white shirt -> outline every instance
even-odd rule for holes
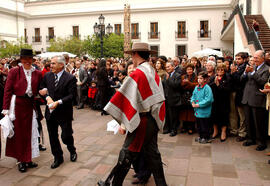
[[[32,69],[26,70],[22,65],[24,73],[26,77],[27,83],[27,88],[25,94],[26,94],[30,97],[33,96],[31,84],[32,74],[33,71],[35,71],[35,68],[34,67],[30,68]]]

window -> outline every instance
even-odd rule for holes
[[[79,38],[79,26],[73,26],[73,37]]]
[[[152,54],[150,55],[153,57],[158,57],[159,55],[159,46],[157,45],[154,45],[150,46],[150,49],[157,52],[158,53]]]
[[[150,37],[151,39],[155,39],[159,38],[158,26],[158,22],[151,22],[150,25]]]
[[[116,24],[114,25],[115,29],[114,27],[115,31],[115,34],[120,35],[121,33],[121,24]]]
[[[41,28],[35,28],[35,31],[34,42],[41,42],[40,29]]]
[[[138,23],[134,23],[132,24],[131,25],[131,38],[134,39],[139,39],[139,24]]]
[[[205,38],[209,37],[209,36],[208,21],[200,21],[200,28],[199,35],[201,38]]]
[[[25,43],[28,43],[27,30],[28,29],[24,29],[24,37]]]
[[[48,41],[52,39],[54,39],[54,27],[49,27],[48,30]]]
[[[186,54],[186,45],[177,45],[177,49],[176,56],[182,56]]]
[[[187,37],[186,34],[186,22],[184,21],[178,21],[177,26],[177,38],[186,38]]]

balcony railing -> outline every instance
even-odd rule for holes
[[[131,39],[140,39],[141,37],[141,33],[139,32],[133,32],[135,33],[131,33]]]
[[[188,31],[182,32],[175,31],[175,38],[178,39],[184,38],[188,38]]]
[[[48,35],[50,36],[46,36],[46,42],[49,42],[51,40],[55,40],[56,37],[54,36]]]
[[[198,38],[211,38],[211,31],[210,30],[206,31],[204,30],[203,32],[199,30],[198,33]]]
[[[81,39],[81,35],[70,35],[70,38],[74,38]]]
[[[160,32],[148,32],[148,39],[160,39]]]
[[[34,43],[43,41],[42,40],[42,36],[33,36],[32,39],[33,44]]]

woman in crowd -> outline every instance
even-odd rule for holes
[[[192,62],[190,63],[194,65],[194,71],[196,75],[200,72],[202,71],[201,64],[199,60],[195,57],[192,57],[190,62]]]
[[[111,89],[110,91],[110,84],[108,76],[108,72],[106,68],[106,60],[102,59],[101,59],[98,64],[97,70],[96,72],[97,82],[97,86],[99,91],[98,92],[96,104],[98,109],[101,110],[102,110],[101,115],[107,114],[103,109],[108,102],[110,98],[111,94],[110,96]]]
[[[183,90],[181,100],[182,102],[180,116],[180,120],[183,121],[183,125],[182,132],[188,131],[188,134],[193,134],[193,133],[195,129],[195,123],[196,119],[194,115],[194,110],[191,105],[190,100],[193,91],[195,87],[198,83],[196,74],[194,72],[194,65],[190,63],[186,65],[185,69],[186,73],[185,74],[181,76],[181,85]]]
[[[161,79],[161,81],[162,79],[163,81],[166,76],[165,65],[165,61],[161,59],[159,59],[156,63],[155,68],[157,72],[157,73]]]
[[[223,63],[221,63],[217,65],[217,70],[216,68],[217,73],[216,76],[212,76],[209,81],[209,84],[212,89],[214,98],[212,113],[212,117],[214,125],[213,130],[214,128],[214,131],[212,137],[215,138],[217,137],[219,128],[221,129],[221,134],[220,141],[223,142],[226,140],[226,133],[227,127],[229,123],[230,101],[230,85],[231,87],[230,81],[230,77],[226,72],[226,65]]]

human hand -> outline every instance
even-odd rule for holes
[[[270,89],[259,89],[260,92],[265,93],[269,93],[270,91]]]
[[[59,102],[58,101],[54,101],[56,102],[53,102],[51,107],[50,108],[50,109],[54,109],[58,106]]]
[[[49,96],[46,97],[47,105],[48,105],[54,102],[52,98]]]
[[[123,135],[127,134],[126,133],[126,130],[120,127],[118,130],[119,133]]]
[[[43,90],[39,90],[39,94],[42,96],[45,96],[47,93],[48,92],[46,88],[41,89]]]

